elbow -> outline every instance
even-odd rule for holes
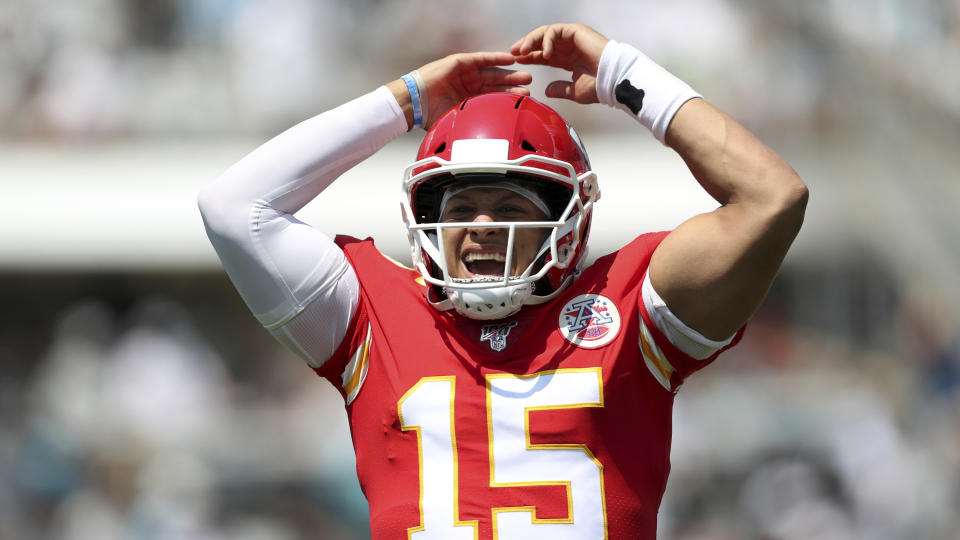
[[[798,230],[802,224],[809,199],[809,188],[798,175],[794,174],[794,179],[788,194],[788,198],[787,211],[795,222]]]
[[[209,229],[213,225],[222,220],[222,213],[219,209],[218,198],[212,183],[202,187],[197,196],[197,205],[204,225]]]
[[[197,194],[197,204],[201,214],[205,215],[214,208],[215,208],[218,197],[214,188],[214,182],[203,186]]]
[[[218,187],[219,181],[215,181],[201,188],[197,196],[197,204],[202,221],[210,238],[226,236],[232,228],[231,224],[238,221],[238,208],[229,202],[228,198]],[[240,218],[241,222],[245,218]]]
[[[774,206],[774,212],[775,220],[782,229],[793,237],[798,234],[803,222],[809,197],[809,188],[791,168],[790,175],[782,181]]]

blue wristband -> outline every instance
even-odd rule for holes
[[[401,77],[408,89],[411,98],[413,109],[413,126],[414,128],[422,126],[422,112],[419,91],[415,81],[411,75],[407,74]]]

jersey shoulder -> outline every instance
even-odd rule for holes
[[[423,285],[423,280],[418,271],[402,263],[379,250],[376,246],[373,238],[360,239],[345,235],[337,235],[333,241],[343,250],[362,283],[367,279],[389,275],[399,276],[403,279],[409,279],[418,284]]]
[[[670,231],[661,231],[640,235],[618,251],[597,259],[593,265],[584,271],[582,282],[578,287],[585,292],[598,292],[621,304],[624,309],[635,309],[639,315],[637,323],[639,327],[638,346],[643,362],[657,381],[668,391],[675,392],[688,376],[714,361],[720,353],[736,344],[742,334],[742,329],[732,341],[705,358],[694,358],[675,345],[652,317],[642,293],[643,284],[653,254],[662,241],[669,235]]]
[[[669,233],[669,231],[642,234],[618,250],[598,258],[584,270],[575,285],[579,289],[594,289],[601,287],[611,292],[619,290],[632,298],[639,298],[639,289],[653,253],[662,241]]]
[[[628,265],[633,265],[640,263],[645,267],[649,264],[649,260],[654,252],[663,240],[669,235],[671,231],[659,231],[641,234],[635,238],[630,242],[615,252],[606,256],[616,259],[617,264],[621,266]]]
[[[425,285],[419,272],[404,265],[380,251],[372,238],[361,239],[340,234],[333,240],[342,249],[357,277],[360,288],[356,310],[348,328],[347,334],[341,346],[318,373],[331,381],[344,396],[349,406],[365,379],[370,350],[378,334],[382,344],[385,333],[415,336],[415,330],[426,325],[433,327],[432,318],[438,314],[425,301]]]

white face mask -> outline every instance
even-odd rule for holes
[[[585,242],[592,207],[599,194],[595,173],[588,170],[578,175],[570,163],[535,154],[528,154],[513,160],[462,162],[451,162],[438,157],[428,157],[408,166],[403,175],[401,209],[410,245],[413,264],[427,285],[428,300],[432,306],[441,311],[452,310],[471,319],[490,320],[507,317],[526,305],[540,304],[549,301],[565,289],[578,275],[587,254]],[[442,233],[446,229],[464,228],[462,222],[442,222],[439,217],[454,195],[475,187],[507,189],[521,196],[546,215],[547,219],[540,221],[487,222],[483,227],[507,229],[506,254],[513,255],[516,232],[523,229],[547,229],[548,235],[542,246],[525,269],[514,268],[512,259],[504,262],[504,277],[453,278],[448,268],[447,253]],[[413,190],[423,182],[449,173],[453,175],[497,175],[492,178],[476,179],[476,184],[463,177],[460,183],[445,190],[434,208],[419,222],[413,209]],[[530,176],[569,187],[569,195],[563,205],[552,212],[541,195],[505,174]],[[534,284],[549,275],[554,282],[548,290],[535,291]],[[435,290],[443,294],[432,295]]]

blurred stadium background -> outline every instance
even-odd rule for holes
[[[661,513],[661,538],[681,540],[760,539],[956,539],[960,530],[960,242],[960,157],[960,3],[955,0],[705,0],[588,2],[295,0],[3,0],[0,7],[0,182],[6,204],[0,221],[0,539],[358,539],[367,537],[365,503],[358,489],[340,396],[261,330],[232,289],[206,240],[195,204],[196,190],[258,144],[293,123],[350,99],[441,55],[464,50],[502,50],[535,25],[566,20],[588,23],[610,37],[636,44],[754,131],[796,168],[812,189],[807,221],[767,301],[740,346],[684,386],[676,406],[673,471]],[[593,254],[608,253],[641,231],[668,228],[711,205],[677,158],[630,120],[604,108],[553,103],[581,131],[605,192],[594,227]],[[401,169],[413,158],[419,136],[403,136],[321,195],[301,216],[326,231],[376,236],[384,252],[406,259],[396,205]],[[539,97],[552,72],[535,69],[534,95]]]

